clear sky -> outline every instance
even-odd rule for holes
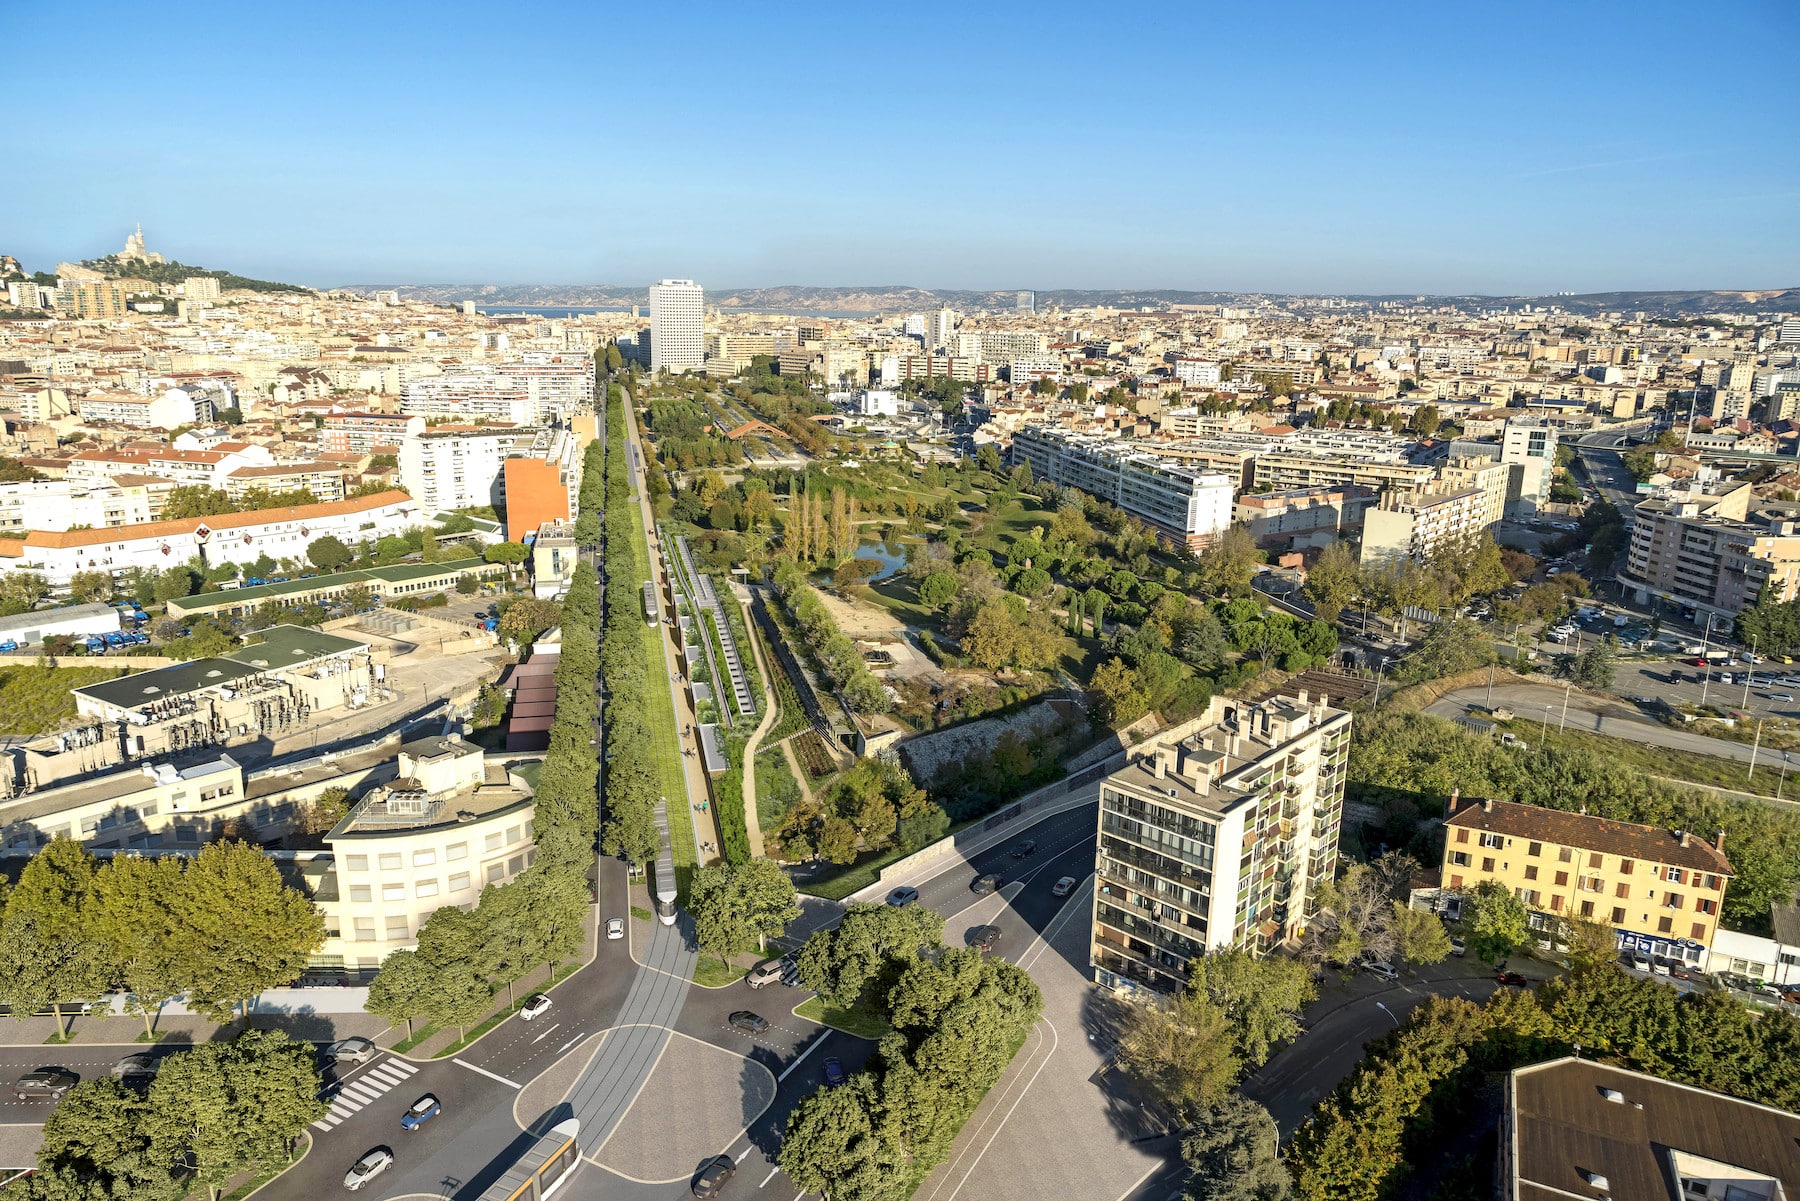
[[[785,284],[1497,293],[1800,285],[1800,157],[1794,153],[1800,8],[1796,0],[1455,3],[954,3],[552,3],[62,4],[0,0],[0,59],[10,66],[0,125],[0,247],[36,270],[116,250],[139,219],[152,247],[187,262],[307,283],[641,283],[689,275],[714,288]]]

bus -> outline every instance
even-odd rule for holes
[[[655,583],[647,580],[642,586],[642,597],[643,609],[647,625],[654,626],[658,624],[660,612]]]
[[[581,1161],[578,1144],[579,1120],[570,1118],[558,1123],[542,1134],[509,1166],[505,1173],[480,1195],[479,1201],[541,1201],[552,1196],[575,1172]]]

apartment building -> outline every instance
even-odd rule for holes
[[[722,362],[738,370],[749,368],[757,356],[774,356],[779,350],[777,335],[772,332],[709,332],[704,335],[704,355],[708,362]]]
[[[332,854],[325,887],[318,890],[328,925],[324,956],[341,956],[345,968],[372,972],[391,950],[415,945],[419,927],[435,910],[446,905],[473,907],[485,885],[506,883],[521,874],[535,858],[532,828],[535,805],[530,789],[499,765],[488,765],[481,748],[452,735],[414,740],[398,747],[396,778],[369,791],[324,838]]]
[[[1437,481],[1443,488],[1451,490],[1471,489],[1481,493],[1481,507],[1477,519],[1482,528],[1488,528],[1502,521],[1506,514],[1512,470],[1509,465],[1486,458],[1452,456],[1437,471]]]
[[[214,410],[211,402],[197,401],[195,395],[176,387],[147,395],[123,390],[97,390],[80,397],[75,404],[77,413],[83,422],[116,424],[141,429],[168,430],[213,420]]]
[[[63,531],[78,526],[103,529],[150,521],[152,517],[147,491],[140,488],[123,488],[108,480],[60,480],[0,484],[0,530],[32,530]]]
[[[881,356],[879,364],[880,383],[891,386],[910,379],[947,378],[968,382],[987,382],[995,378],[997,373],[994,365],[971,358],[930,354],[888,354]]]
[[[503,499],[502,470],[507,457],[521,441],[528,441],[530,434],[510,425],[488,426],[445,425],[424,429],[405,438],[400,444],[398,460],[401,486],[421,503],[426,512],[443,512],[463,508],[501,505]]]
[[[1391,489],[1418,489],[1428,486],[1434,479],[1434,468],[1411,460],[1415,445],[1410,439],[1369,432],[1307,429],[1269,441],[1254,456],[1251,485],[1260,492],[1302,488],[1356,486],[1379,492]]]
[[[1034,478],[1081,489],[1110,502],[1149,525],[1169,542],[1195,550],[1203,549],[1232,523],[1233,481],[1227,476],[1201,471],[1126,442],[1040,427],[1025,427],[1014,436],[1011,450],[1013,462],[1030,462]]]
[[[1800,590],[1800,525],[1781,519],[1762,524],[1747,519],[1752,486],[1742,481],[1722,481],[1705,469],[1687,487],[1668,489],[1635,505],[1627,560],[1618,574],[1622,584],[1635,590],[1639,604],[1656,597],[1730,618],[1755,603],[1767,587],[1778,600],[1792,600]]]
[[[203,450],[161,449],[144,451],[104,450],[85,451],[68,460],[64,478],[71,481],[100,481],[127,476],[145,476],[165,478],[177,484],[225,489],[232,473],[242,468],[274,465],[273,454],[264,446],[234,442],[226,449]]]
[[[1185,986],[1190,960],[1211,950],[1236,946],[1263,952],[1296,936],[1314,905],[1317,889],[1335,873],[1351,716],[1302,693],[1250,703],[1215,696],[1206,714],[1131,750],[1131,763],[1104,779],[1101,790],[1091,957],[1098,983],[1113,989],[1173,991]]]
[[[1217,361],[1183,356],[1177,356],[1173,361],[1174,377],[1184,385],[1202,387],[1218,385],[1222,379],[1221,366]]]
[[[505,517],[508,540],[522,541],[546,522],[570,520],[577,514],[581,463],[578,439],[563,429],[536,430],[529,443],[516,444],[502,466],[498,507]]]
[[[568,588],[579,555],[572,522],[547,520],[538,527],[532,542],[532,570],[534,595],[540,598],[554,598],[562,595]]]
[[[423,432],[427,425],[423,417],[398,414],[353,411],[327,414],[317,435],[320,454],[367,455],[397,450],[409,435]]]
[[[1233,511],[1234,521],[1248,529],[1259,548],[1287,550],[1321,547],[1362,530],[1366,513],[1378,502],[1375,494],[1365,489],[1352,487],[1293,490],[1266,494],[1243,494],[1236,500]]]
[[[1595,922],[1611,927],[1621,946],[1698,965],[1711,945],[1733,869],[1724,852],[1722,830],[1712,843],[1696,834],[1505,801],[1463,799],[1452,795],[1440,881],[1444,889],[1460,893],[1492,881],[1515,893],[1532,912],[1532,925],[1554,937],[1556,919],[1568,918]]]
[[[232,502],[238,502],[250,491],[260,489],[273,493],[307,491],[319,502],[342,500],[347,493],[344,470],[341,465],[324,462],[293,463],[238,467],[225,476],[225,490]]]
[[[649,288],[649,307],[651,327],[650,368],[652,372],[664,370],[683,372],[700,368],[704,360],[704,289],[692,280],[663,279]]]
[[[958,331],[950,341],[955,357],[972,359],[995,364],[1009,363],[1016,359],[1043,359],[1050,355],[1049,337],[1042,332],[1011,330]]]
[[[594,364],[585,355],[527,351],[520,359],[500,364],[462,364],[439,375],[408,379],[403,387],[401,413],[407,416],[453,418],[466,422],[508,422],[519,425],[547,425],[593,408]]]
[[[76,319],[122,319],[126,313],[126,301],[129,291],[124,282],[111,280],[60,281],[54,295],[54,303],[60,313]]]
[[[929,321],[928,336],[928,345],[933,351],[950,346],[953,340],[958,319],[957,312],[946,307],[941,307],[932,314]]]
[[[1382,568],[1409,559],[1423,563],[1439,546],[1476,535],[1486,528],[1487,495],[1478,489],[1465,488],[1384,494],[1378,505],[1365,514],[1360,562],[1365,567]]]

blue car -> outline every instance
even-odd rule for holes
[[[403,1116],[401,1123],[403,1130],[410,1132],[415,1131],[427,1121],[440,1113],[440,1103],[434,1095],[426,1094],[413,1103]]]
[[[834,1057],[825,1057],[822,1062],[823,1074],[827,1087],[839,1087],[847,1082],[847,1076],[838,1058]]]

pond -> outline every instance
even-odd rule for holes
[[[885,544],[879,541],[864,541],[856,548],[855,557],[878,560],[883,568],[871,578],[875,581],[886,579],[902,571],[906,565],[906,545],[899,541]],[[816,581],[829,582],[832,572],[821,571],[813,573]]]

